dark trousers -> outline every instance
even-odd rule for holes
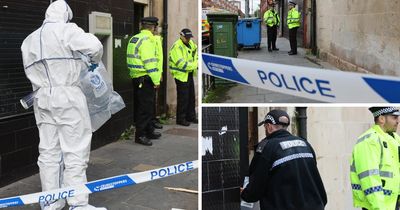
[[[151,120],[152,125],[155,125],[153,124],[158,123],[158,120],[156,116],[157,112],[157,96],[158,92],[159,91],[155,90],[154,98],[153,109],[153,116]]]
[[[291,52],[296,53],[297,53],[297,33],[298,27],[294,27],[296,28],[289,29],[289,40],[290,42]]]
[[[182,82],[176,79],[175,79],[177,90],[177,116],[176,118],[177,122],[185,120],[190,121],[196,119],[195,106],[195,93],[193,77],[193,73],[189,73],[188,80],[187,82]]]
[[[154,85],[149,76],[145,76],[141,77],[132,79],[134,88],[134,105],[136,106],[135,111],[136,117],[135,128],[136,126],[135,138],[139,137],[144,136],[153,132],[154,128],[151,123],[154,116],[154,108],[155,90]]]
[[[267,26],[268,42],[268,49],[272,49],[276,49],[277,31],[277,27],[276,25],[271,27]],[[272,45],[272,48],[271,47]]]
[[[152,124],[158,123],[160,121],[157,118],[156,114],[157,112],[157,99],[156,101],[157,95],[157,90],[154,95],[154,108],[152,120],[151,119]],[[138,107],[137,100],[134,100],[134,122],[136,122],[137,114],[137,109]]]

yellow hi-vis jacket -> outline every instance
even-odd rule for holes
[[[383,131],[379,125],[375,125],[361,135],[353,149],[351,161],[350,174],[353,198],[353,203],[355,207],[362,207],[371,210],[394,210],[396,205],[397,199],[399,194],[400,182],[400,171],[399,154],[400,138],[395,132],[393,137]]]
[[[264,13],[264,14],[263,18],[266,25],[270,27],[275,26],[275,25],[278,26],[280,25],[280,20],[279,16],[275,10],[270,9],[268,10]]]
[[[182,82],[187,82],[189,73],[191,72],[195,75],[197,71],[198,65],[198,61],[197,46],[191,39],[189,43],[190,48],[185,45],[181,39],[178,39],[173,45],[169,53],[169,67],[172,74],[174,78]]]
[[[161,79],[162,76],[163,68],[163,54],[162,41],[162,37],[158,35],[155,35],[154,38],[155,38],[156,46],[156,56],[158,59],[158,70],[157,74],[158,73]]]
[[[158,65],[157,48],[156,41],[153,34],[148,30],[141,30],[141,32],[130,39],[127,49],[127,63],[131,78],[136,78],[148,75],[151,79],[154,85],[159,85],[161,77],[158,71]]]
[[[291,29],[295,27],[299,27],[300,25],[300,20],[301,14],[294,8],[292,8],[288,13],[287,20],[287,24],[289,29]]]

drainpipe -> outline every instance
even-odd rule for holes
[[[281,22],[279,30],[280,32],[280,37],[284,37],[284,25],[285,25],[287,16],[286,17],[284,13],[285,9],[285,3],[283,1],[279,1],[280,11],[281,18],[280,16],[280,18]]]
[[[247,18],[251,16],[249,15],[250,11],[248,10],[250,10],[249,5],[249,0],[245,0],[245,17]]]
[[[162,74],[163,79],[162,86],[161,90],[163,91],[162,96],[162,102],[161,113],[167,113],[167,79],[168,59],[168,10],[168,0],[163,0],[163,23],[162,27],[163,47],[163,76]]]
[[[317,13],[316,4],[316,0],[312,0],[311,7],[312,7],[311,10],[311,44],[312,53],[315,55],[317,54],[317,43],[316,38],[317,40],[316,26],[317,28],[316,21]]]
[[[305,107],[297,107],[296,110],[297,114],[298,112],[297,121],[299,126],[298,131],[299,137],[306,139],[307,139],[307,108]]]
[[[309,48],[309,45],[307,45],[307,34],[309,25],[308,18],[309,13],[308,6],[308,1],[306,0],[302,2],[304,3],[303,4],[302,13],[303,14],[305,15],[302,15],[303,23],[302,28],[303,26],[303,47],[305,48]]]
[[[153,0],[149,0],[148,3],[149,12],[149,16],[153,16],[153,9],[154,11],[153,4]]]
[[[1,162],[1,154],[0,157],[0,180],[2,176],[2,170],[1,165],[2,167]]]

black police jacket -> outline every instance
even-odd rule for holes
[[[242,199],[247,202],[255,202],[260,201],[260,206],[261,210],[323,210],[327,202],[327,196],[320,175],[318,171],[315,153],[310,144],[303,139],[292,135],[287,131],[282,129],[274,132],[257,145],[255,154],[249,168],[249,183],[241,194]]]

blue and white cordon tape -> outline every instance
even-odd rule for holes
[[[239,83],[255,87],[282,93],[326,102],[373,103],[400,103],[400,78],[396,77],[346,72],[286,65],[239,59],[203,53],[203,73]]]
[[[63,199],[83,194],[89,194],[123,187],[167,177],[178,174],[193,170],[198,168],[198,160],[187,162],[170,166],[147,171],[116,176],[86,183],[79,186],[74,186],[43,192],[35,193],[24,195],[0,199],[0,208],[4,208],[14,206],[20,206],[28,204],[39,203],[47,202],[59,199]]]

